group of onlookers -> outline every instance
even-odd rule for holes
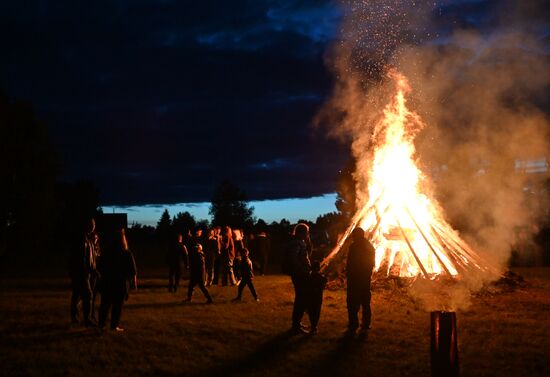
[[[215,226],[209,230],[208,235],[204,238],[201,229],[179,233],[168,248],[166,258],[169,269],[169,292],[176,292],[179,286],[183,266],[189,270],[189,281],[186,300],[191,302],[195,286],[199,288],[209,304],[213,302],[207,287],[212,285],[233,286],[238,285],[236,301],[241,299],[244,288],[248,286],[255,300],[259,301],[253,282],[255,263],[262,274],[265,272],[269,247],[265,232],[249,237],[247,242],[241,230]],[[110,310],[110,328],[117,331],[124,331],[119,325],[122,307],[131,287],[137,287],[136,266],[125,236],[124,228],[114,229],[99,240],[93,219],[88,219],[71,255],[69,262],[72,286],[71,317],[73,323],[78,323],[78,302],[82,302],[84,325],[104,328]],[[304,333],[316,333],[322,305],[323,293],[327,280],[322,274],[319,261],[311,261],[312,249],[308,226],[302,222],[295,226],[283,256],[282,271],[290,276],[295,292],[291,332],[295,334]],[[376,251],[361,228],[353,230],[346,265],[347,283],[348,334],[354,335],[359,327],[358,312],[362,308],[361,336],[366,336],[366,331],[370,328],[371,314],[370,303],[371,297],[370,286]],[[97,322],[95,316],[95,303],[98,292],[102,295]],[[305,312],[309,316],[311,328],[307,331],[301,322]],[[247,243],[254,248],[254,257],[252,261]]]
[[[199,227],[193,232],[189,231],[177,234],[175,242],[167,248],[167,259],[169,274],[169,292],[177,292],[182,271],[182,265],[189,269],[189,280],[187,300],[191,300],[194,287],[198,286],[207,299],[208,304],[213,302],[206,287],[213,285],[232,286],[239,284],[238,296],[239,300],[245,285],[249,287],[254,298],[259,300],[253,284],[254,269],[250,255],[249,246],[253,247],[255,260],[261,275],[265,272],[269,247],[266,232],[260,232],[256,237],[252,236],[246,241],[243,231],[239,229],[232,230],[229,226],[220,227],[216,225],[209,230],[207,235],[203,237],[203,230]]]

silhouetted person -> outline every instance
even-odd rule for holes
[[[366,335],[366,331],[370,328],[371,318],[371,309],[370,305],[371,297],[371,277],[375,262],[375,250],[371,243],[365,237],[365,232],[360,228],[356,228],[352,233],[352,243],[349,249],[346,268],[347,274],[347,292],[348,328],[349,334],[354,334],[359,326],[358,315],[359,309],[362,308],[361,335]]]
[[[219,282],[221,274],[221,238],[222,240],[221,233],[221,228],[222,227],[216,226],[212,229],[214,229],[216,237],[218,241],[219,247],[219,251],[217,257],[215,257],[214,262],[213,273],[213,277],[212,284],[217,285]]]
[[[115,231],[110,242],[103,252],[99,268],[101,276],[101,301],[98,326],[102,329],[105,327],[107,317],[110,310],[110,329],[117,331],[125,331],[119,325],[123,303],[128,294],[129,285],[137,286],[137,272],[134,258],[131,252],[129,251],[124,229],[120,229]]]
[[[216,260],[220,253],[220,241],[217,232],[217,228],[213,228],[209,230],[209,235],[205,243],[204,247],[205,255],[206,281],[205,282],[206,286],[210,286],[214,282],[215,264]]]
[[[233,241],[234,245],[235,255],[233,262],[233,273],[238,284],[241,279],[241,272],[240,270],[241,266],[242,254],[244,247],[245,249],[245,244],[243,239],[244,235],[243,231],[239,229],[233,229]]]
[[[258,270],[260,275],[264,275],[267,271],[267,267],[270,245],[266,232],[262,231],[256,236],[254,240],[255,246],[255,251],[254,255],[258,266]]]
[[[236,283],[233,271],[233,264],[235,256],[235,248],[232,235],[232,231],[229,226],[225,226],[223,230],[222,235],[220,249],[220,265],[221,273],[220,273],[223,286],[231,285],[235,285]]]
[[[193,241],[200,244],[204,247],[203,243],[204,245],[203,231],[201,228],[197,227],[193,235]]]
[[[249,257],[249,253],[248,249],[244,248],[241,252],[241,280],[238,286],[238,297],[234,300],[241,300],[243,291],[246,286],[248,286],[252,295],[256,301],[259,301],[257,293],[253,284],[253,279],[254,275],[252,262]]]
[[[314,334],[317,332],[317,326],[320,318],[320,314],[322,306],[323,296],[323,292],[327,282],[327,278],[320,273],[320,263],[316,261],[312,263],[312,272],[310,276],[309,285],[309,305],[308,312],[311,324],[311,333]]]
[[[83,322],[85,326],[95,325],[90,319],[92,294],[91,281],[92,274],[96,274],[97,267],[95,258],[96,254],[94,249],[95,235],[94,237],[95,227],[95,220],[91,218],[85,222],[81,235],[76,236],[75,246],[74,244],[69,258],[69,271],[71,279],[72,291],[70,312],[72,323],[78,323],[78,302],[82,300],[83,318]]]
[[[204,295],[207,300],[207,304],[212,303],[212,299],[207,289],[206,289],[204,280],[205,274],[205,256],[203,252],[202,247],[200,243],[196,243],[189,251],[189,271],[190,273],[187,300],[189,303],[192,299],[193,291],[195,286],[198,286]]]
[[[93,321],[97,321],[96,312],[96,303],[97,297],[99,293],[100,283],[100,277],[96,267],[96,270],[91,273],[90,284],[92,292],[91,307],[91,318]],[[94,230],[92,237],[94,245],[93,246],[95,256],[94,258],[96,262],[96,266],[98,266],[100,262],[99,262],[101,255],[101,251],[98,233]]]
[[[307,309],[308,301],[308,296],[309,279],[311,271],[311,266],[308,253],[309,235],[309,227],[303,223],[299,223],[294,227],[293,234],[293,238],[288,246],[287,255],[289,262],[291,280],[293,284],[295,292],[295,298],[293,307],[291,332],[296,334],[301,333],[308,333],[302,326],[301,321],[304,314]]]
[[[166,258],[169,270],[169,285],[168,292],[176,292],[179,287],[180,280],[181,276],[181,270],[182,262],[187,269],[188,265],[188,252],[186,247],[183,241],[183,235],[179,233],[174,244],[169,246]]]

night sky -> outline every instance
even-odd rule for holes
[[[102,205],[132,205],[208,201],[216,185],[227,177],[246,191],[250,199],[305,198],[334,192],[337,174],[349,157],[347,148],[311,127],[311,121],[331,92],[333,78],[325,63],[327,51],[337,38],[345,7],[332,1],[254,0],[217,1],[121,0],[84,2],[43,1],[4,1],[0,6],[2,57],[0,61],[0,88],[13,98],[29,100],[48,125],[63,166],[62,178],[67,180],[90,179],[100,188]],[[431,36],[441,39],[455,27],[491,28],[498,1],[470,1],[443,1],[433,12],[439,30]]]

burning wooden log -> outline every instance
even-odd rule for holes
[[[425,241],[428,246],[435,256],[439,263],[445,271],[450,278],[453,278],[453,275],[452,275],[447,267],[433,247],[432,245],[424,233],[415,219],[407,207],[406,211],[409,216],[415,225],[417,229]]]
[[[457,342],[456,312],[433,311],[431,314],[431,377],[458,377],[459,373],[459,364]]]
[[[365,206],[357,213],[354,216],[351,223],[346,230],[339,239],[337,243],[331,252],[325,257],[321,263],[321,272],[325,269],[332,258],[338,253],[357,225],[359,221],[365,217],[372,209],[376,210],[376,206],[378,202],[383,196],[383,191],[373,203],[370,207]]]
[[[403,237],[407,244],[416,261],[418,264],[426,279],[430,279],[428,274],[419,258],[414,250],[403,228],[400,223],[398,218],[396,216],[396,221],[400,230],[401,230]]]

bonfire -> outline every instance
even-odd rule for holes
[[[408,278],[422,277],[433,281],[438,275],[457,280],[473,271],[482,272],[492,270],[489,264],[459,236],[444,218],[443,210],[424,188],[428,179],[418,167],[415,160],[414,138],[425,125],[417,114],[407,108],[406,96],[410,91],[407,79],[401,74],[392,70],[389,75],[395,84],[396,91],[391,100],[383,110],[383,115],[373,129],[373,143],[376,147],[368,164],[370,170],[368,174],[368,199],[361,203],[351,222],[331,252],[321,264],[324,270],[342,249],[346,241],[355,227],[359,226],[366,231],[367,236],[376,249],[376,261],[375,270],[378,275]]]

